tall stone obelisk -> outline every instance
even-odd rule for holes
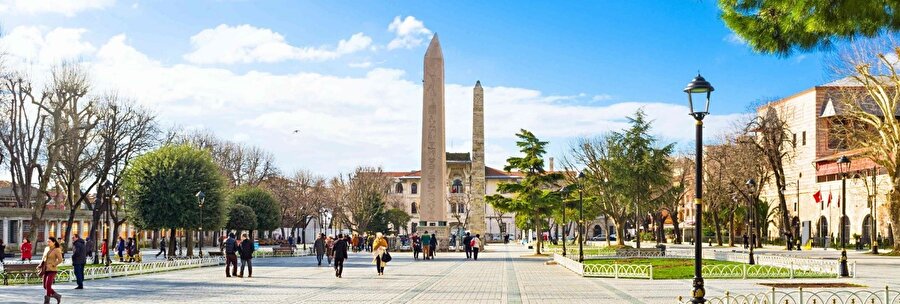
[[[470,195],[468,229],[472,235],[479,234],[484,236],[486,231],[485,210],[485,196],[486,192],[485,185],[484,116],[484,93],[480,81],[477,81],[473,91],[473,111],[472,162],[471,166],[472,174],[472,184],[470,188]]]
[[[437,34],[435,33],[425,54],[424,63],[423,98],[422,142],[421,167],[421,192],[420,197],[422,209],[420,213],[420,226],[439,226],[440,222],[445,224],[447,220],[446,214],[448,209],[447,194],[445,132],[444,72],[444,63],[441,49]],[[432,231],[427,227],[420,228],[421,229]]]

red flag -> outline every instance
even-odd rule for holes
[[[822,200],[821,191],[818,191],[812,195],[814,199],[817,204],[822,202]]]
[[[827,205],[829,208],[832,200],[832,196],[831,192],[829,192],[827,204]]]
[[[837,201],[837,207],[840,208],[841,204],[841,197],[839,194]]]

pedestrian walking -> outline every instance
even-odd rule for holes
[[[341,278],[343,269],[344,262],[348,257],[348,239],[344,238],[342,234],[337,234],[337,241],[335,241],[333,249],[334,257],[334,262],[335,274],[337,278]]]
[[[326,245],[325,244],[325,234],[321,233],[314,243],[314,250],[317,258],[318,264],[318,266],[321,266],[323,258],[325,254]]]
[[[225,242],[226,266],[225,272],[227,277],[237,276],[237,258],[236,253],[238,249],[238,245],[235,239],[234,233],[229,233],[228,238]]]
[[[417,234],[413,233],[411,237],[412,246],[414,255],[414,260],[418,260],[420,252],[422,251],[421,240]]]
[[[421,239],[422,246],[423,250],[423,258],[424,260],[428,260],[430,256],[430,241],[431,237],[428,233],[428,231],[425,231],[422,236]]]
[[[4,239],[0,239],[0,264],[3,264],[5,259],[5,252],[6,246],[3,240]]]
[[[74,289],[83,289],[84,274],[84,270],[86,262],[86,252],[87,250],[85,242],[78,234],[74,234],[73,239],[73,245],[72,262],[74,274],[76,278],[77,287]]]
[[[469,232],[466,232],[465,236],[463,239],[463,244],[466,256],[466,259],[470,259],[472,256],[472,249],[471,244],[472,238]]]
[[[167,243],[165,238],[162,238],[159,244],[159,252],[154,256],[159,257],[160,254],[163,254],[165,258],[165,252]]]
[[[119,257],[120,262],[124,262],[124,256],[123,254],[125,250],[125,242],[124,238],[120,236],[118,242],[116,249],[118,254],[118,259]]]
[[[326,254],[328,265],[331,265],[332,260],[333,256],[333,251],[334,241],[333,237],[329,236],[328,236],[325,241],[326,250]]]
[[[353,234],[351,242],[353,252],[358,252],[359,240],[359,239],[358,235]]]
[[[478,259],[478,254],[482,246],[480,238],[480,234],[476,234],[475,237],[471,238],[470,241],[470,245],[473,257],[476,262]]]
[[[27,238],[25,238],[20,246],[21,260],[31,262],[32,258],[32,252],[33,248],[31,243],[30,242]]]
[[[135,245],[134,238],[130,237],[129,237],[126,244],[126,248],[127,262],[132,263],[130,262],[134,262],[134,251]]]
[[[112,263],[109,254],[109,248],[108,239],[104,237],[102,245],[101,246],[101,258],[103,258],[107,266]]]
[[[430,245],[430,257],[433,261],[437,248],[437,240],[436,236],[434,232],[432,232],[429,243]]]
[[[387,241],[383,237],[382,233],[378,232],[374,238],[372,244],[373,262],[376,266],[377,272],[379,276],[384,275],[384,269],[386,265],[385,256],[387,253]]]
[[[748,248],[748,246],[749,239],[746,233],[742,236],[744,250]]]
[[[241,268],[240,272],[239,277],[243,277],[244,270],[245,264],[248,269],[248,278],[252,276],[252,265],[251,260],[253,256],[254,249],[253,242],[249,239],[247,233],[242,235],[243,240],[240,244],[240,250]]]
[[[62,252],[59,243],[55,237],[49,237],[47,241],[48,246],[45,248],[44,253],[40,267],[43,273],[42,281],[44,290],[46,291],[43,304],[49,304],[51,298],[56,299],[57,304],[59,304],[61,300],[61,296],[52,288],[55,278],[58,272],[58,265],[63,262]]]

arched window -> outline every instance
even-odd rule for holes
[[[395,192],[399,194],[402,194],[403,192],[403,184],[401,183],[397,183],[395,187]]]
[[[417,206],[416,202],[412,202],[411,205],[411,212],[412,214],[416,214],[418,213]],[[413,188],[411,189],[415,189],[415,184],[413,184]]]
[[[417,183],[412,183],[411,186],[411,194],[417,194]]]
[[[455,179],[452,184],[451,191],[451,193],[463,193],[463,185],[461,180],[459,179]]]

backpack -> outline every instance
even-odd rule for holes
[[[234,254],[236,251],[236,241],[232,239],[229,238],[226,242],[225,248],[227,254]]]

